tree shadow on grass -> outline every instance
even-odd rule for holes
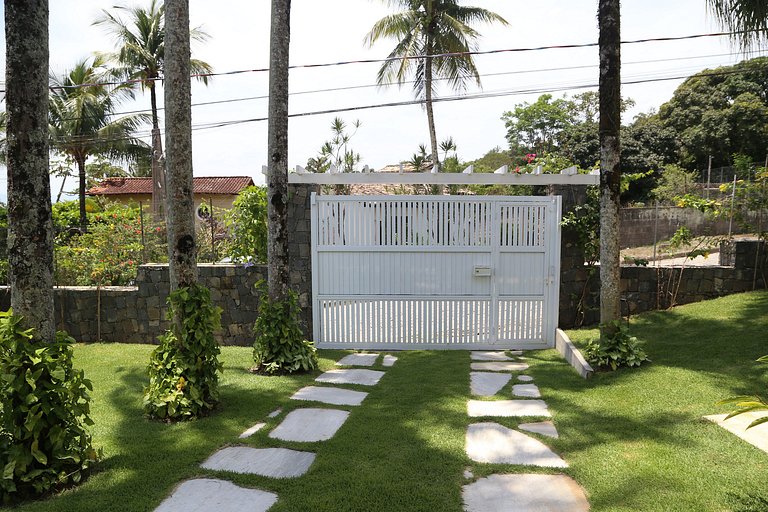
[[[257,376],[235,366],[227,367],[220,381],[220,404],[209,416],[194,420],[175,423],[167,423],[146,419],[142,407],[143,388],[148,384],[144,360],[135,364],[118,366],[94,379],[94,402],[92,406],[97,424],[94,428],[94,446],[104,448],[104,458],[89,480],[82,485],[43,502],[26,504],[22,510],[36,511],[65,512],[98,510],[127,511],[153,510],[175,486],[188,478],[204,474],[198,465],[223,445],[236,443],[241,432],[263,418],[286,400],[295,389],[314,378],[319,372],[299,376],[270,378]]]

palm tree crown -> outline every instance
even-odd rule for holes
[[[153,214],[160,216],[163,202],[160,192],[165,188],[165,173],[162,162],[162,145],[159,126],[156,85],[156,81],[162,77],[165,55],[165,7],[162,0],[150,0],[148,8],[138,7],[114,6],[114,12],[103,10],[101,16],[93,23],[104,27],[113,37],[117,46],[117,51],[103,54],[111,63],[114,71],[124,79],[137,80],[142,89],[149,89],[152,115],[152,164],[153,186]],[[190,72],[206,85],[213,68],[208,63],[195,59],[190,59]],[[197,41],[205,41],[210,36],[199,28],[190,30],[190,38]]]
[[[136,130],[149,120],[148,115],[136,114],[115,118],[116,107],[125,99],[132,97],[132,91],[124,86],[110,89],[100,85],[88,85],[102,82],[109,75],[100,56],[79,60],[72,69],[60,76],[50,76],[49,123],[52,149],[73,159],[79,170],[80,221],[82,229],[86,227],[85,206],[85,163],[90,156],[101,155],[115,160],[132,161],[148,150],[148,146],[135,137]]]
[[[403,9],[403,11],[389,15],[376,22],[364,40],[369,46],[383,38],[396,40],[396,45],[378,72],[377,80],[380,85],[395,81],[402,85],[410,75],[414,66],[414,91],[417,97],[425,99],[431,140],[433,163],[437,164],[438,150],[432,111],[432,99],[434,91],[434,78],[445,79],[453,90],[463,91],[470,80],[480,86],[480,77],[470,52],[476,50],[479,33],[473,28],[472,24],[497,22],[506,25],[507,21],[497,14],[482,8],[459,5],[457,0],[388,0],[389,4]],[[460,54],[447,56],[443,54]]]

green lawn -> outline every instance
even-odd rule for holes
[[[250,348],[223,348],[222,406],[217,413],[203,420],[171,425],[147,421],[141,416],[141,389],[145,383],[144,370],[151,346],[94,344],[76,348],[76,361],[94,382],[94,443],[104,448],[105,459],[98,472],[81,486],[44,501],[26,504],[14,510],[63,512],[152,510],[182,480],[196,476],[220,476],[242,485],[278,492],[280,499],[272,511],[461,511],[462,472],[469,467],[477,477],[494,472],[523,472],[523,467],[474,464],[463,453],[469,393],[469,356],[467,352],[410,352],[397,354],[400,359],[375,388],[353,387],[371,393],[361,407],[348,407],[352,415],[333,439],[322,443],[279,443],[267,437],[268,431],[290,410],[301,405],[287,398],[316,375],[266,378],[249,374]],[[561,439],[546,441],[572,465],[565,471],[584,486],[595,511],[619,510],[708,511],[740,510],[726,494],[768,493],[768,456],[700,417],[724,410],[713,403],[724,396],[754,392],[768,385],[768,372],[752,361],[768,351],[768,292],[731,297],[633,318],[632,332],[643,339],[653,363],[641,369],[600,375],[585,382],[552,351],[527,352],[530,369],[554,415]],[[199,463],[221,446],[238,443],[238,434],[280,406],[284,413],[244,444],[260,447],[283,446],[315,451],[318,457],[307,475],[294,480],[275,480],[252,476],[217,474],[199,469]],[[344,352],[320,351],[323,370],[330,367]],[[577,342],[595,334],[594,330],[571,332]],[[501,419],[500,423],[514,427],[516,419]]]

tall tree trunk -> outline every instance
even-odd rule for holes
[[[10,269],[11,305],[15,314],[25,317],[25,326],[34,329],[36,339],[55,341],[53,286],[53,246],[49,168],[48,123],[48,73],[49,65],[48,0],[5,0],[6,69],[7,151],[9,232],[8,237],[8,249]]]
[[[271,11],[269,94],[268,151],[269,158],[267,179],[268,219],[268,288],[269,296],[272,301],[282,301],[286,296],[288,288],[289,264],[288,260],[287,233],[288,113],[289,69],[290,23],[291,0],[272,0]]]
[[[77,156],[76,161],[78,172],[79,183],[78,186],[79,210],[79,217],[80,231],[83,233],[87,232],[87,223],[86,200],[86,173],[85,158],[81,156]]]
[[[166,180],[165,166],[163,160],[163,154],[161,134],[159,127],[156,91],[156,83],[153,81],[148,84],[150,92],[152,119],[151,144],[152,146],[151,161],[152,183],[152,210],[153,220],[156,222],[163,220]]]
[[[165,85],[164,89],[166,118],[165,127],[167,150],[166,164],[168,169],[167,204],[170,280],[172,290],[195,284],[197,279],[195,228],[194,217],[191,121],[190,39],[189,34],[189,0],[166,0],[165,46]]]
[[[599,26],[599,99],[600,178],[600,275],[601,283],[600,320],[604,327],[602,335],[614,334],[609,322],[620,319],[619,205],[621,171],[620,164],[621,87],[620,74],[620,0],[599,0],[598,16]]]
[[[425,104],[429,128],[430,140],[432,154],[432,158],[431,158],[433,166],[439,166],[438,146],[434,118],[432,99],[432,86],[433,82],[432,63],[432,57],[425,57]],[[431,54],[431,49],[427,52]]]

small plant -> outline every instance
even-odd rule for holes
[[[220,348],[214,337],[214,331],[220,327],[221,309],[212,304],[209,289],[197,284],[173,291],[168,298],[168,318],[172,323],[172,328],[160,337],[160,344],[152,353],[148,370],[150,381],[144,396],[144,409],[149,416],[169,421],[193,418],[210,412],[218,402],[218,374],[223,369],[218,359]]]
[[[299,323],[299,317],[300,311],[297,294],[290,289],[284,302],[274,302],[270,300],[264,282],[260,281],[257,285],[261,293],[258,316],[254,326],[255,341],[254,346],[254,360],[255,364],[253,371],[266,374],[287,374],[299,371],[308,371],[316,369],[318,365],[317,353],[313,343],[304,339]]]
[[[0,464],[3,469],[0,481],[0,498],[4,504],[30,496],[43,494],[81,481],[100,455],[92,446],[92,439],[85,426],[94,424],[90,418],[90,400],[91,382],[84,377],[83,371],[74,369],[72,361],[72,339],[61,331],[53,343],[34,339],[32,330],[22,328],[22,318],[9,312],[0,312],[0,372],[0,398],[2,405],[2,418],[0,422]]]
[[[737,396],[720,401],[717,405],[730,404],[735,405],[736,409],[729,413],[725,420],[729,419],[735,416],[749,412],[759,412],[768,411],[768,400],[758,395],[753,396]],[[756,419],[747,426],[747,429],[757,426],[764,423],[768,423],[768,413],[766,415]],[[757,362],[768,363],[768,355],[758,358]]]
[[[611,324],[611,329],[601,329],[601,331],[613,332],[609,335],[606,335],[598,341],[591,340],[584,349],[584,355],[590,363],[602,368],[610,368],[614,371],[621,366],[634,367],[640,366],[644,362],[651,362],[641,347],[641,343],[636,337],[628,335],[628,328],[619,320],[613,320]]]

